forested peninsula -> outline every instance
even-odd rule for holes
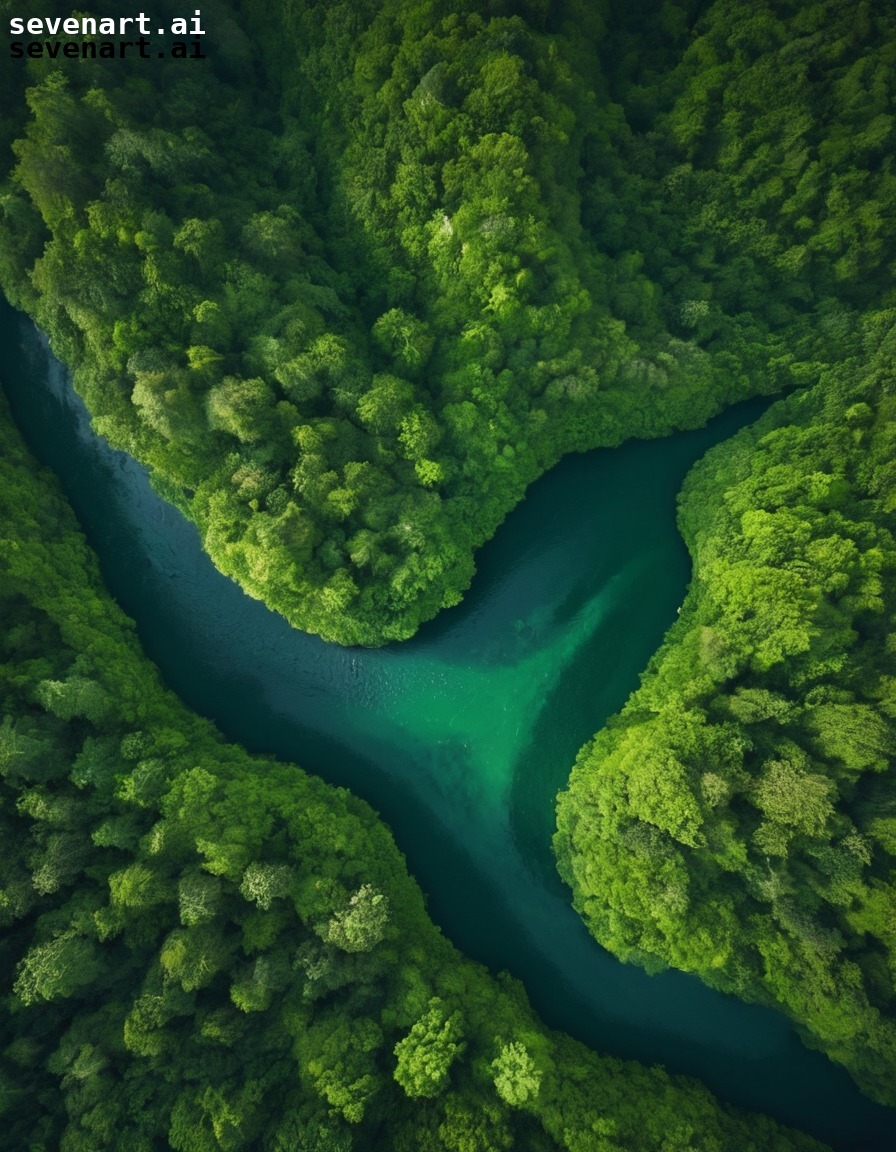
[[[322,6],[214,3],[206,10],[208,65],[36,61],[4,71],[5,136],[15,142],[4,196],[2,281],[11,300],[35,316],[69,366],[102,434],[152,467],[155,485],[196,521],[215,564],[297,626],[343,643],[373,644],[407,636],[469,586],[474,554],[534,479],[564,453],[700,424],[729,402],[810,378],[825,350],[813,312],[866,291],[884,255],[880,228],[840,237],[866,190],[838,188],[837,215],[815,236],[815,204],[834,195],[832,169],[819,169],[791,200],[797,237],[776,236],[767,222],[786,192],[776,187],[784,142],[774,114],[759,120],[761,162],[748,176],[755,205],[744,227],[735,189],[718,185],[688,161],[703,108],[679,113],[670,136],[648,149],[613,98],[601,56],[653,59],[652,45],[608,45],[606,28],[621,17],[594,3],[451,4],[342,0]],[[688,6],[669,6],[653,32],[671,59],[689,41]],[[849,58],[865,58],[879,30],[857,39],[850,7],[836,9],[850,30]],[[740,15],[744,36],[782,38],[770,17]],[[833,245],[844,273],[821,278],[816,266]],[[704,67],[693,82],[721,89],[717,68]],[[802,24],[826,20],[831,4],[800,14]],[[687,82],[672,72],[650,98]],[[766,84],[741,98],[750,115]]]
[[[866,1093],[896,1105],[896,852],[893,766],[896,753],[896,538],[896,409],[896,297],[878,257],[892,258],[896,177],[892,166],[895,22],[870,7],[770,5],[762,19],[713,8],[675,73],[682,89],[666,112],[653,107],[644,135],[673,139],[689,162],[679,172],[695,195],[706,243],[778,268],[775,304],[788,284],[814,325],[819,349],[812,365],[783,361],[803,387],[696,467],[682,492],[679,522],[694,560],[694,580],[679,619],[624,711],[582,751],[558,810],[557,862],[592,933],[618,956],[655,968],[666,963],[697,973],[711,985],[787,1010],[809,1043],[845,1064]],[[618,80],[635,108],[658,98],[641,73]]]
[[[880,383],[896,380],[896,312],[870,319],[864,334],[867,356],[824,375],[816,387],[774,407],[761,422],[709,454],[690,474],[682,496],[680,523],[694,558],[694,579],[681,615],[625,709],[582,752],[559,807],[558,862],[590,929],[613,953],[652,967],[666,963],[695,972],[715,987],[786,1009],[809,1041],[846,1065],[862,1088],[884,1103],[896,1104],[896,885],[896,790],[892,769],[896,743],[896,650],[891,629],[896,610],[896,401]]]
[[[891,6],[830,0],[509,3],[217,1],[205,6],[208,62],[30,61],[1,73],[0,283],[49,335],[106,438],[150,466],[155,487],[194,520],[216,565],[298,627],[342,643],[372,645],[403,638],[464,593],[474,570],[473,555],[535,478],[566,453],[694,426],[744,396],[786,394],[757,427],[716,450],[687,482],[680,513],[696,576],[680,619],[626,710],[584,750],[559,810],[558,861],[591,932],[625,960],[690,969],[712,984],[781,1007],[873,1097],[896,1104],[894,817],[893,428],[896,17]],[[51,912],[34,945],[87,958],[114,946],[152,957],[151,1005],[188,993],[177,960],[207,936],[214,989],[238,954],[247,900],[267,926],[294,905],[316,950],[361,965],[339,933],[408,905],[373,868],[338,864],[331,903],[295,878],[260,904],[246,875],[283,877],[290,864],[183,847],[184,825],[201,817],[177,796],[191,754],[149,735],[150,796],[201,886],[222,880],[224,960],[205,921],[183,920],[167,953],[154,901],[178,915],[172,892],[153,872],[154,819],[108,847],[119,855],[108,876],[85,864],[111,912],[86,902],[87,914]],[[48,726],[75,759],[57,758],[61,795],[82,796],[81,738],[105,749],[96,793],[144,809],[119,781],[134,725],[114,729],[115,755],[102,727],[127,704],[97,692],[82,639],[64,640],[74,688],[52,662],[60,625],[39,624],[18,677],[29,723]],[[346,1122],[378,1112],[362,1103],[400,1023],[433,1057],[441,1087],[473,1030],[422,958],[429,982],[404,1017],[382,1007],[367,1064],[338,1073],[317,1053],[304,1063],[306,1081]],[[614,1147],[612,1131],[557,1127],[529,1092],[524,1134],[480,1139],[572,1148]],[[223,1134],[236,1097],[206,1084],[175,1111],[197,1130]],[[470,1064],[470,1092],[490,1091],[489,1105],[444,1104],[445,1116],[508,1115],[493,1052]],[[287,970],[279,955],[223,999],[238,1022]],[[542,1041],[502,1039],[509,1067],[536,1080]],[[418,1142],[450,1119],[414,1129],[430,1095],[389,1087]],[[251,790],[252,772],[209,767],[214,786]],[[193,1007],[159,1008],[162,1030],[175,1018],[205,1037]],[[50,1066],[79,1100],[84,1078],[54,1055]],[[141,1060],[193,1059],[189,1045],[153,1048]],[[25,799],[14,818],[56,842]],[[118,897],[112,879],[133,866],[137,895]],[[313,948],[292,972],[323,964]],[[340,799],[366,828],[363,805]]]

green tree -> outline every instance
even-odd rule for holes
[[[443,1091],[447,1084],[451,1064],[464,1050],[461,1012],[456,1011],[449,1015],[443,1001],[436,996],[430,1000],[427,1010],[413,1026],[409,1034],[397,1044],[394,1050],[397,1060],[394,1076],[409,1097],[435,1097]]]
[[[101,970],[100,958],[92,941],[78,934],[75,929],[69,929],[43,944],[36,945],[27,952],[19,967],[13,990],[23,1005],[29,1006],[39,1001],[49,1001],[76,996],[80,990],[88,988],[97,978]]]
[[[381,942],[385,936],[391,915],[388,898],[379,890],[370,884],[364,884],[348,900],[346,907],[336,911],[326,925],[322,934],[324,939],[346,952],[369,952]]]
[[[513,1107],[520,1107],[535,1099],[540,1091],[542,1076],[525,1045],[517,1041],[511,1041],[501,1044],[498,1057],[489,1065],[493,1073],[495,1088],[500,1098]]]

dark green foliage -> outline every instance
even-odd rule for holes
[[[896,889],[894,883],[896,789],[892,769],[896,748],[896,651],[891,623],[896,615],[896,551],[893,461],[896,420],[896,312],[869,316],[864,329],[865,358],[828,371],[814,388],[774,407],[758,425],[711,452],[690,475],[682,495],[680,523],[694,558],[694,581],[678,621],[622,714],[583,751],[559,808],[558,859],[580,911],[600,941],[623,958],[652,965],[659,961],[697,972],[710,984],[785,1008],[811,1042],[845,1064],[863,1088],[878,1099],[896,1104]]]
[[[571,1149],[704,1149],[807,1150],[821,1146],[765,1120],[722,1109],[699,1085],[598,1056],[539,1025],[518,986],[462,959],[434,928],[386,828],[363,802],[288,765],[251,757],[180,706],[139,652],[132,626],[101,590],[96,565],[52,481],[27,456],[3,409],[0,436],[0,812],[4,847],[0,883],[6,1010],[0,1037],[1,1102],[6,1146],[74,1150],[309,1150],[450,1149],[479,1152],[492,1148]]]

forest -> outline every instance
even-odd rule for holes
[[[664,109],[652,106],[651,129],[687,160],[685,180],[715,243],[793,274],[818,341],[811,365],[786,356],[778,366],[802,384],[756,425],[711,453],[690,475],[680,498],[679,522],[693,558],[694,579],[679,618],[623,712],[583,750],[558,809],[557,862],[592,933],[615,954],[653,969],[666,964],[696,972],[709,984],[788,1011],[809,1043],[846,1065],[865,1092],[896,1105],[896,913],[893,762],[896,755],[896,653],[892,625],[896,611],[896,409],[896,296],[879,276],[874,251],[891,256],[896,177],[877,145],[892,139],[894,24],[881,25],[860,5],[853,30],[844,5],[797,11],[791,27],[753,22],[732,37],[728,12],[715,8],[668,83],[680,88]],[[624,65],[616,82],[638,106],[660,91]],[[774,75],[781,104],[744,135],[746,119]],[[753,229],[733,234],[732,207],[747,202],[758,210]]]
[[[561,872],[573,888],[576,906],[600,942],[625,959],[692,970],[713,986],[783,1008],[799,1023],[807,1040],[847,1066],[866,1092],[896,1105],[896,886],[896,791],[891,770],[896,749],[896,649],[891,628],[896,611],[896,555],[894,487],[896,412],[893,390],[883,395],[879,382],[895,378],[896,312],[870,317],[866,330],[867,364],[853,362],[823,375],[817,386],[776,405],[759,423],[709,455],[691,472],[681,497],[680,522],[694,559],[694,580],[678,621],[622,713],[581,752],[568,792],[561,796],[556,846]]]
[[[69,365],[103,435],[151,466],[156,487],[194,519],[217,566],[296,625],[342,643],[374,644],[406,636],[465,591],[474,570],[473,554],[538,475],[566,452],[700,424],[726,404],[791,379],[815,353],[801,301],[785,303],[786,337],[762,313],[771,270],[699,275],[680,213],[692,204],[692,190],[682,185],[671,221],[638,166],[637,141],[608,93],[597,53],[603,21],[593,4],[521,5],[366,3],[339,1],[324,10],[292,4],[277,21],[248,5],[240,25],[221,2],[207,12],[209,68],[185,61],[154,69],[84,60],[66,67],[41,59],[7,71],[9,110],[13,162],[4,194],[4,282],[9,299],[34,315]],[[638,216],[605,212],[606,200],[639,204]],[[679,251],[664,253],[645,232],[676,240]]]
[[[519,984],[463,959],[433,925],[388,830],[364,802],[287,764],[251,757],[177,702],[140,651],[133,626],[102,589],[97,565],[52,477],[29,458],[3,406],[0,428],[0,702],[0,821],[5,849],[0,867],[0,961],[6,979],[0,1039],[0,1106],[6,1146],[40,1152],[260,1150],[264,1152],[435,1152],[525,1148],[534,1152],[621,1152],[632,1147],[659,1152],[809,1152],[824,1146],[767,1119],[719,1105],[699,1083],[598,1054],[546,1028],[535,1017]]]
[[[690,970],[712,985],[782,1009],[874,1098],[896,1105],[896,803],[890,778],[894,753],[894,297],[896,13],[889,6],[838,0],[517,2],[211,0],[204,8],[207,62],[17,60],[0,74],[0,285],[48,334],[104,436],[148,466],[156,489],[195,522],[214,564],[298,628],[353,646],[401,640],[465,593],[476,553],[535,479],[564,454],[695,426],[745,396],[781,396],[758,425],[715,450],[688,479],[679,508],[695,576],[680,617],[628,705],[582,752],[558,807],[557,864],[591,933],[625,961]],[[497,985],[437,939],[386,831],[358,800],[224,745],[155,683],[83,558],[80,590],[50,595],[71,573],[50,557],[37,523],[77,539],[57,496],[14,449],[30,521],[4,520],[11,578],[4,818],[10,825],[7,968],[17,972],[6,1100],[29,1098],[29,1139],[85,1149],[129,1131],[132,1147],[252,1147],[369,1147],[389,1122],[391,1147],[434,1147],[621,1148],[654,1123],[639,1076],[542,1030],[516,987]],[[732,1147],[718,1126],[742,1121],[662,1079],[661,1099],[701,1118],[659,1147]],[[145,1085],[147,1131],[103,1085],[120,1075]],[[289,1130],[258,1135],[270,1093],[294,1101]],[[738,1149],[800,1139],[758,1126]],[[417,965],[393,987],[383,974],[397,955]],[[347,1054],[348,1019],[358,1017],[365,1039]],[[246,1052],[272,1074],[240,1078]],[[114,970],[115,999],[95,999]]]

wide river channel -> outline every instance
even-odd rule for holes
[[[689,558],[675,526],[675,497],[687,470],[707,449],[756,417],[762,406],[741,404],[703,430],[569,458],[535,484],[477,559],[478,573],[464,602],[422,629],[415,640],[377,650],[345,649],[296,631],[217,572],[201,549],[195,528],[153,492],[144,469],[96,436],[64,370],[32,325],[5,307],[0,316],[0,376],[17,422],[34,454],[55,471],[99,557],[106,585],[137,626],[145,650],[183,701],[249,749],[292,761],[368,799],[390,825],[438,925],[469,956],[520,978],[543,1021],[599,1049],[698,1076],[722,1098],[787,1121],[845,1150],[891,1152],[896,1146],[896,1113],[864,1100],[845,1072],[803,1046],[785,1017],[712,991],[693,978],[673,971],[654,976],[615,960],[588,936],[555,872],[550,848],[555,793],[564,786],[577,750],[624,702],[681,604],[690,575]]]

